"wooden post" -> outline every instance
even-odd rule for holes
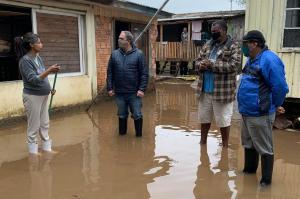
[[[192,46],[191,38],[192,30],[191,24],[192,25],[191,23],[193,22],[189,22],[188,25],[188,31],[189,35],[188,38],[187,53],[186,58],[187,56],[187,60],[188,62],[191,56],[190,55],[191,50],[190,50]]]
[[[161,23],[160,28],[160,42],[163,42],[163,25]]]
[[[192,32],[191,27],[191,22],[189,22],[188,25],[188,34],[189,32],[188,37],[188,41],[191,41],[191,30]]]

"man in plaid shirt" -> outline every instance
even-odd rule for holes
[[[220,20],[213,23],[211,28],[212,36],[212,40],[208,41],[203,47],[200,52],[196,64],[199,69],[200,73],[199,77],[198,90],[200,94],[199,103],[199,117],[201,124],[201,144],[206,144],[208,132],[210,128],[213,116],[214,115],[217,126],[220,127],[222,138],[222,143],[223,147],[228,147],[228,141],[233,110],[233,101],[235,100],[236,88],[236,75],[241,62],[241,54],[239,44],[231,39],[227,34],[227,25],[225,21]]]

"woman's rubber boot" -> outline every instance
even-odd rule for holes
[[[245,148],[244,152],[245,154],[244,167],[243,172],[248,174],[252,174],[256,173],[258,167],[259,159],[259,155],[257,151],[253,148]]]
[[[34,154],[37,155],[38,153],[38,144],[36,143],[28,143],[28,149],[30,154]]]
[[[52,150],[52,140],[46,140],[48,141],[43,141],[42,144],[42,150],[46,152],[51,152]]]
[[[261,165],[262,177],[260,182],[261,186],[267,186],[271,184],[272,180],[273,167],[274,159],[274,155],[265,154],[261,156]]]
[[[119,135],[126,135],[127,131],[127,118],[119,118]]]
[[[142,137],[142,132],[143,120],[141,117],[140,119],[134,120],[136,135],[136,137]]]

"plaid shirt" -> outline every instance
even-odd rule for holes
[[[217,58],[216,60],[208,70],[212,71],[214,75],[214,84],[213,99],[218,102],[227,103],[231,102],[235,100],[236,90],[236,76],[238,69],[241,64],[241,53],[239,43],[234,41],[228,36],[227,40],[224,44],[219,47],[217,54]],[[212,49],[213,49],[214,43],[211,39],[201,49],[196,62],[196,66],[200,66],[200,61],[204,59],[209,59],[210,54]],[[200,71],[198,86],[199,93],[202,93],[203,87],[203,81],[204,71]]]

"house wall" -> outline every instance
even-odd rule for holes
[[[96,47],[97,75],[97,89],[99,93],[101,93],[105,92],[105,88],[107,71],[107,66],[112,50],[113,34],[112,27],[113,19],[110,17],[101,16],[97,15],[96,17],[95,15],[96,29]]]
[[[0,3],[2,3],[10,5],[23,6],[36,9],[40,9],[58,12],[59,13],[67,13],[69,12],[80,13],[84,16],[85,26],[83,39],[85,48],[85,57],[83,58],[84,64],[84,70],[82,74],[69,74],[59,75],[56,84],[56,89],[57,91],[53,101],[53,107],[71,106],[88,102],[97,94],[97,75],[95,66],[96,62],[95,33],[94,16],[93,9],[88,6],[67,3],[63,3],[41,0],[37,5],[35,1],[31,0],[17,1],[12,0],[8,1],[4,0],[0,0]],[[8,82],[0,82],[0,120],[7,118],[24,115],[24,110],[22,100],[22,93],[23,85],[22,81],[12,81]],[[52,85],[53,80],[53,75],[48,77]]]
[[[78,76],[74,77],[68,77],[58,78],[56,84],[56,94],[53,101],[53,107],[57,107],[74,105],[83,103],[91,100],[91,95],[90,78],[87,76]],[[19,116],[24,114],[24,108],[22,100],[23,85],[22,81],[14,81],[8,82],[0,83],[0,120],[6,118],[14,117]],[[53,84],[53,77],[49,78],[51,85]]]
[[[268,45],[270,49],[276,52],[283,61],[285,65],[286,76],[290,90],[288,97],[295,98],[300,98],[300,83],[299,79],[300,75],[300,48],[283,48],[283,37],[285,22],[285,16],[286,0],[247,0],[246,18],[245,31],[256,29],[262,31],[266,39]]]

